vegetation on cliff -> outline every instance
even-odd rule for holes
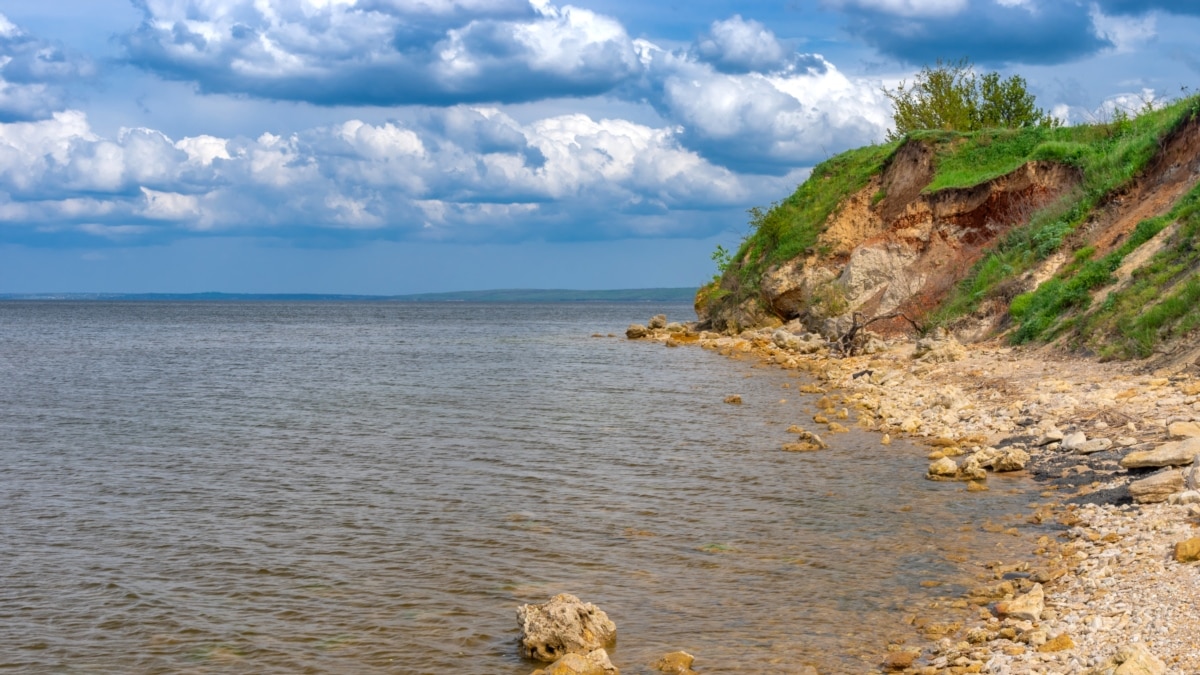
[[[926,326],[961,327],[966,322],[990,322],[988,333],[1003,332],[1014,342],[1061,340],[1067,345],[1121,358],[1149,356],[1163,340],[1180,337],[1200,326],[1200,186],[1200,95],[1161,106],[1147,105],[1131,114],[1119,111],[1105,122],[1075,126],[1032,123],[1011,128],[972,131],[914,130],[891,142],[852,150],[818,165],[793,194],[769,207],[750,210],[750,230],[738,250],[724,259],[722,273],[698,293],[697,306],[703,316],[734,329],[755,315],[764,320],[814,319],[799,302],[782,303],[764,289],[764,279],[786,273],[798,278],[820,268],[832,279],[820,291],[845,294],[844,313],[897,306]],[[892,251],[891,268],[906,264],[904,273],[872,269],[867,291],[855,286],[855,267],[871,252]],[[841,221],[856,220],[862,239],[851,246],[839,245],[832,230],[846,231]],[[953,239],[952,254],[932,258],[930,238]],[[907,194],[889,194],[890,188],[917,180],[920,188]],[[1041,171],[1031,184],[1012,182],[1031,166]],[[1056,176],[1061,185],[1046,185],[1044,176]]]

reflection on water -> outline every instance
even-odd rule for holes
[[[412,305],[387,303],[0,303],[0,666],[8,672],[527,673],[535,666],[516,657],[515,606],[568,591],[605,609],[618,625],[619,645],[612,659],[626,673],[637,673],[662,653],[685,648],[701,672],[762,672],[809,662],[830,672],[857,672],[876,662],[889,637],[905,637],[900,615],[931,597],[953,591],[964,572],[949,560],[997,556],[977,552],[996,544],[996,535],[960,531],[969,521],[1021,511],[1027,498],[1018,489],[966,495],[959,486],[920,481],[924,453],[900,443],[882,449],[876,437],[855,431],[832,438],[834,448],[809,455],[778,450],[790,425],[812,415],[812,398],[782,386],[795,376],[698,350],[593,338],[664,309],[675,318],[691,312],[681,305]],[[941,577],[950,588],[924,589],[920,581]],[[722,402],[726,394],[742,394],[745,405]]]

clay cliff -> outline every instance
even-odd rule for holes
[[[790,322],[833,339],[874,318],[869,330],[883,334],[945,327],[970,340],[1004,334],[1014,342],[1049,341],[1117,357],[1139,357],[1176,347],[1200,322],[1188,308],[1160,308],[1157,318],[1149,316],[1157,305],[1200,300],[1200,255],[1193,255],[1193,237],[1200,224],[1200,99],[1193,97],[1135,117],[1089,126],[986,131],[967,134],[927,131],[890,144],[855,150],[817,167],[796,193],[761,214],[724,272],[697,294],[697,313],[711,329],[728,332]]]

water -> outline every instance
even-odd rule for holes
[[[795,391],[796,375],[696,350],[598,337],[659,311],[686,319],[690,308],[633,304],[527,305],[348,303],[6,303],[0,309],[0,667],[15,673],[405,673],[526,674],[537,665],[516,656],[515,606],[568,591],[603,607],[619,626],[613,660],[626,673],[638,673],[661,654],[682,648],[697,655],[701,673],[785,671],[808,662],[828,672],[861,672],[874,663],[889,638],[906,636],[902,614],[963,582],[969,573],[953,560],[989,558],[999,539],[966,524],[1022,512],[1028,499],[1019,481],[997,484],[982,496],[918,479],[926,463],[921,450],[899,443],[885,449],[868,433],[838,435],[834,449],[808,455],[780,452],[787,426],[811,418],[814,400]],[[948,579],[950,588],[924,589],[927,579]],[[731,392],[744,396],[742,407],[722,403]]]

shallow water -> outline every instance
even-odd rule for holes
[[[810,419],[814,397],[797,394],[795,375],[695,349],[588,336],[617,331],[658,311],[686,320],[690,308],[639,304],[155,303],[3,302],[0,309],[0,665],[4,672],[508,673],[525,675],[536,666],[517,657],[515,606],[568,591],[601,606],[618,625],[619,644],[611,656],[624,673],[638,673],[663,652],[686,649],[702,673],[786,671],[801,662],[832,672],[860,672],[876,662],[889,637],[905,637],[902,614],[968,577],[952,559],[982,556],[1005,539],[967,524],[1021,512],[1028,500],[1022,481],[999,482],[989,493],[964,495],[960,485],[923,482],[924,452],[900,442],[883,449],[875,436],[857,431],[836,436],[831,450],[806,455],[780,452],[787,426]],[[946,579],[951,586],[926,590],[920,581]],[[721,402],[731,392],[744,396],[741,407]]]

